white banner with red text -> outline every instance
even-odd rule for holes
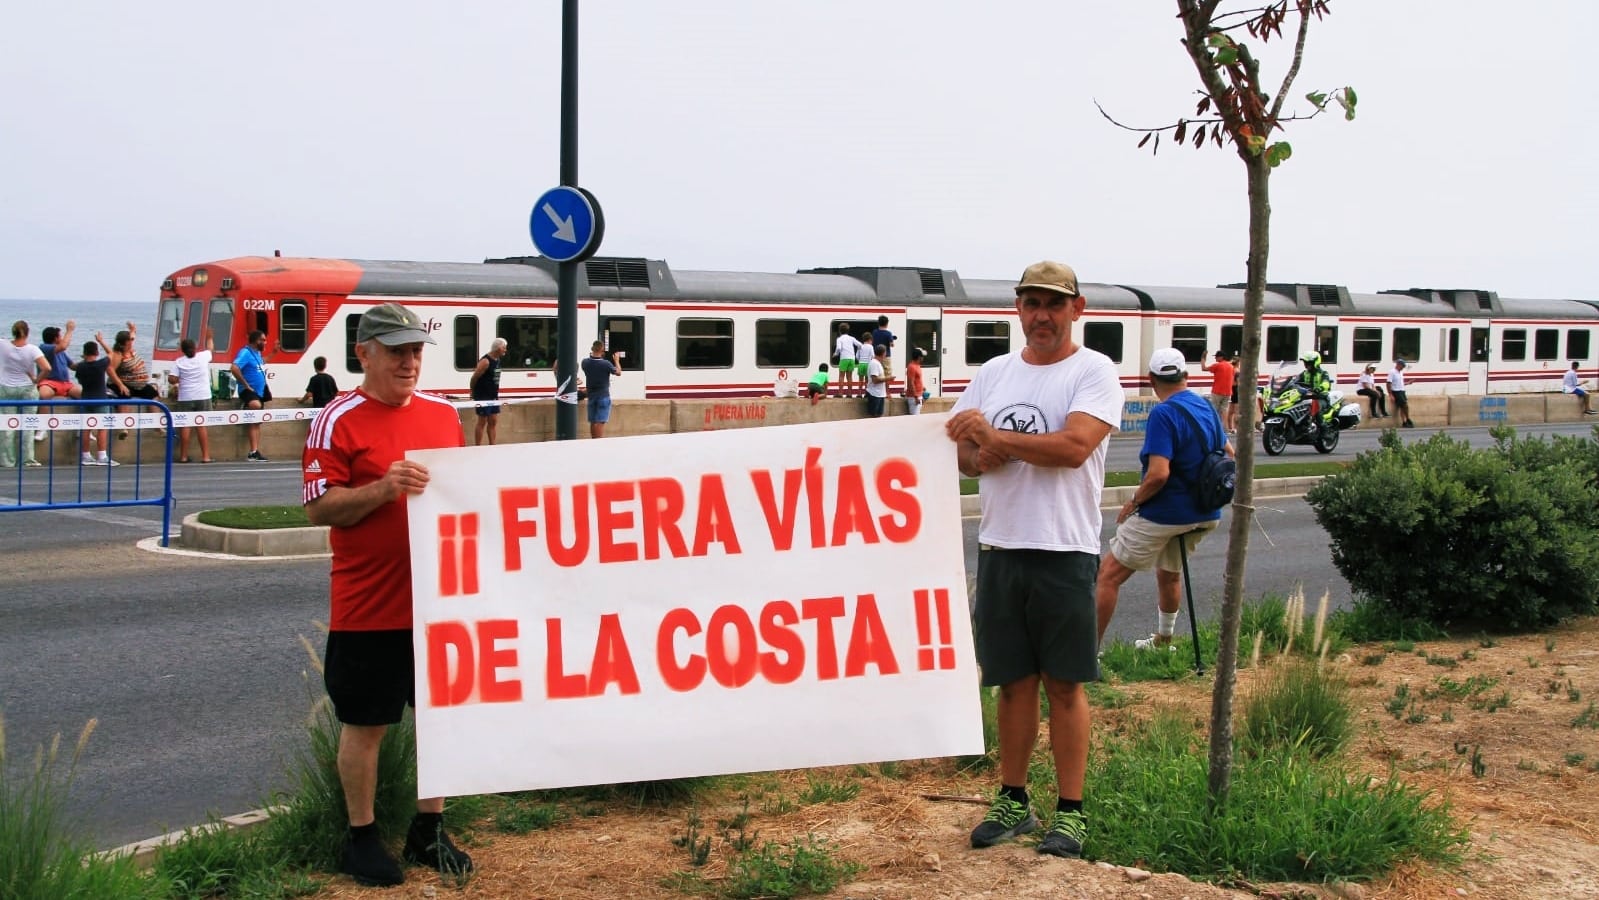
[[[419,796],[446,796],[980,753],[983,747],[977,671],[972,648],[954,446],[944,435],[945,416],[909,416],[752,429],[412,452],[431,472],[426,492],[408,499],[414,602]]]

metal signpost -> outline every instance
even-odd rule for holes
[[[596,253],[603,236],[604,224],[600,206],[592,194],[577,186],[577,0],[563,0],[560,185],[542,194],[534,204],[529,221],[530,234],[535,247],[544,256],[558,263],[558,296],[556,378],[557,387],[556,439],[569,441],[577,436],[576,398],[577,358],[577,264]]]

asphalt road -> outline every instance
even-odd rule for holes
[[[299,639],[308,638],[319,654],[323,639],[314,622],[326,619],[327,560],[229,561],[147,552],[134,544],[159,532],[159,511],[146,508],[0,513],[0,549],[5,559],[5,590],[0,595],[0,695],[9,767],[30,765],[33,749],[59,731],[67,748],[90,717],[99,724],[78,767],[70,810],[87,824],[97,844],[109,847],[259,806],[284,782],[284,764],[321,684]],[[1349,587],[1331,566],[1323,535],[1301,499],[1261,500],[1251,541],[1246,596],[1286,591],[1301,582],[1312,603],[1326,589],[1340,608],[1351,601]],[[174,485],[179,514],[225,505],[299,502],[300,479],[294,462],[175,466]],[[1213,616],[1219,601],[1227,521],[1193,558],[1193,592],[1200,617]],[[1125,586],[1111,635],[1127,638],[1148,634],[1155,619],[1153,576],[1140,573]],[[1110,453],[1110,469],[1136,469],[1138,440],[1115,440]],[[1336,458],[1375,447],[1375,431],[1348,432]],[[14,504],[19,482],[14,470],[0,470],[0,505]],[[975,573],[975,518],[964,522],[968,571]],[[1460,429],[1456,433],[1478,445],[1490,443],[1485,429]],[[23,472],[23,495],[37,488],[40,469]],[[1293,448],[1283,459],[1323,459],[1310,448]],[[1548,426],[1540,430],[1586,435],[1587,427]],[[112,477],[132,479],[128,466]],[[1107,511],[1106,538],[1114,523]]]

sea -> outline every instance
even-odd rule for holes
[[[102,333],[108,344],[114,341],[116,332],[127,328],[130,321],[135,325],[140,338],[139,353],[148,357],[152,349],[155,333],[156,303],[155,299],[135,302],[117,301],[21,300],[0,299],[0,336],[10,340],[12,324],[19,320],[28,322],[31,342],[38,344],[44,327],[52,325],[64,328],[68,318],[76,321],[76,330],[68,353],[74,360],[80,357],[83,344],[94,339],[96,331]]]

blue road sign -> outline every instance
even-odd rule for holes
[[[592,194],[581,188],[563,185],[548,190],[536,200],[530,215],[529,227],[532,240],[537,250],[545,257],[558,262],[573,262],[588,258],[596,252],[602,239],[604,227],[603,214],[597,201]]]

